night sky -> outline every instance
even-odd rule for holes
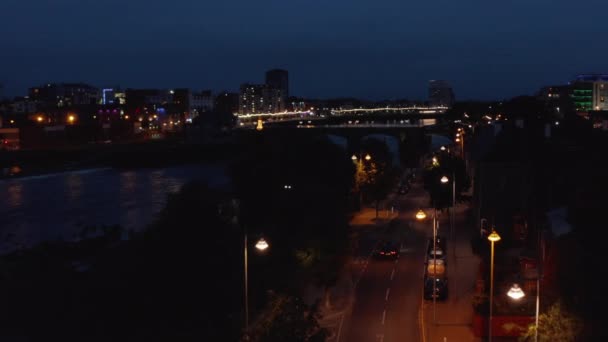
[[[403,0],[170,0],[0,0],[0,82],[6,87],[1,95],[24,95],[27,87],[49,82],[87,82],[97,86],[148,87],[189,87],[194,89],[237,90],[241,82],[263,82],[265,70],[277,67],[288,69],[290,73],[290,91],[292,95],[321,98],[347,96],[375,99],[426,99],[428,79],[445,79],[451,82],[458,99],[498,99],[523,94],[531,94],[543,85],[564,83],[580,72],[608,72],[608,25],[605,19],[608,12],[608,0],[515,0],[499,1],[477,0],[441,0],[425,1]]]

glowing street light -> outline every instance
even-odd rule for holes
[[[69,115],[68,117],[68,121],[69,123],[73,123],[75,120],[75,116],[73,115]]]
[[[258,250],[262,251],[266,250],[269,246],[269,245],[264,238],[260,238],[256,244],[255,246]]]
[[[489,331],[488,340],[491,342],[492,340],[492,330],[493,308],[493,303],[494,281],[494,243],[500,241],[501,239],[497,232],[493,229],[492,233],[488,237],[488,239],[491,243],[491,264],[490,287],[490,297],[489,320]]]
[[[248,334],[249,330],[249,318],[248,283],[248,236],[247,231],[245,228],[244,237],[244,281],[245,319],[245,333]],[[260,251],[265,251],[270,245],[261,237],[254,246]]]
[[[371,156],[368,154],[366,154],[365,159],[366,160],[368,161],[371,160]]]
[[[449,182],[449,178],[447,176],[443,176],[440,180],[442,184],[443,183],[444,184]]]
[[[513,284],[511,288],[509,290],[507,294],[510,297],[516,300],[518,300],[524,297],[526,295],[525,294],[518,284]]]
[[[441,146],[440,150],[443,151],[447,150],[446,149],[446,147],[445,146]]]
[[[420,210],[416,213],[416,216],[415,214],[416,219],[420,220],[424,220],[426,217],[426,215],[424,211]]]

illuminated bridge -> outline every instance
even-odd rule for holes
[[[369,108],[341,109],[335,109],[331,110],[329,115],[317,114],[312,111],[273,113],[249,114],[236,114],[238,127],[247,128],[255,128],[260,119],[265,127],[282,126],[299,126],[303,127],[320,126],[374,125],[384,125],[388,124],[395,125],[419,125],[427,120],[432,120],[440,117],[447,111],[447,107],[409,106],[411,107],[391,107]]]

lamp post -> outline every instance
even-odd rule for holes
[[[538,342],[538,333],[539,311],[539,280],[538,282],[539,277],[537,277],[537,289],[536,294],[535,317],[535,341]],[[507,294],[510,297],[516,300],[522,299],[525,295],[524,291],[520,288],[518,284],[513,284],[509,290]]]
[[[249,326],[249,312],[248,289],[248,235],[245,229],[244,238],[244,285],[245,323],[245,335],[248,340]],[[259,251],[265,251],[270,245],[261,237],[257,242],[255,246]]]
[[[436,260],[436,246],[437,236],[436,238],[437,232],[437,211],[434,207],[433,218],[433,272],[435,277],[437,277],[436,266],[437,265]],[[436,324],[436,279],[433,279],[433,291],[432,295],[433,303],[433,324]],[[420,221],[424,220],[427,216],[425,212],[420,210],[415,215],[416,219]]]
[[[455,184],[456,186],[455,179],[455,174],[456,173],[452,172],[452,208],[450,212],[450,238],[453,238],[455,215],[454,210],[455,212],[455,188],[456,190]],[[450,180],[447,176],[443,176],[440,181],[444,184],[448,183]]]
[[[493,303],[494,281],[494,243],[500,241],[501,238],[494,229],[487,239],[491,242],[491,263],[490,286],[490,295],[489,324],[489,328],[488,341],[492,342],[492,323]]]
[[[363,172],[363,163],[362,165],[363,160],[368,161],[372,160],[371,154],[367,153],[364,158],[360,152],[358,158],[354,153],[351,157],[351,160],[355,163],[360,170],[358,168],[357,172]],[[359,207],[362,208],[363,202],[363,193],[360,183],[359,185]]]

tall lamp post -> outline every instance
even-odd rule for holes
[[[500,241],[501,238],[494,229],[487,239],[491,242],[491,263],[490,286],[490,295],[489,324],[489,330],[488,341],[492,342],[492,330],[493,308],[493,304],[494,282],[494,243]]]
[[[524,297],[525,295],[524,291],[520,288],[518,284],[513,284],[509,290],[507,294],[510,297],[515,300],[518,300]],[[538,276],[537,278],[537,289],[536,294],[535,317],[535,336],[534,340],[537,342],[538,340],[538,335],[539,313],[539,299]]]
[[[453,238],[454,225],[455,217],[455,192],[456,186],[455,188],[456,183],[455,174],[453,171],[452,176],[452,208],[450,212],[450,238]],[[443,176],[440,181],[444,184],[448,183],[450,180],[447,176]]]
[[[356,164],[359,169],[360,167],[362,172],[363,170],[363,163],[362,165],[363,160],[368,161],[370,161],[372,158],[370,154],[366,154],[364,158],[361,153],[360,153],[358,157],[354,154],[351,156],[351,160]],[[363,194],[362,189],[359,184],[359,207],[362,208],[363,202]],[[359,172],[359,170],[356,171]]]
[[[244,302],[245,308],[245,331],[246,337],[248,340],[249,326],[249,311],[248,288],[248,235],[246,230],[244,236],[244,298],[245,304]],[[255,245],[256,249],[260,251],[265,251],[270,245],[262,238],[260,238]]]
[[[433,264],[434,270],[433,270],[435,277],[437,276],[436,267],[437,263],[436,262],[436,252],[437,230],[437,211],[434,207],[433,218]],[[436,324],[436,281],[437,280],[433,279],[433,291],[432,295],[433,303],[433,323]],[[427,216],[425,212],[420,210],[415,215],[416,219],[420,221],[424,220]]]

